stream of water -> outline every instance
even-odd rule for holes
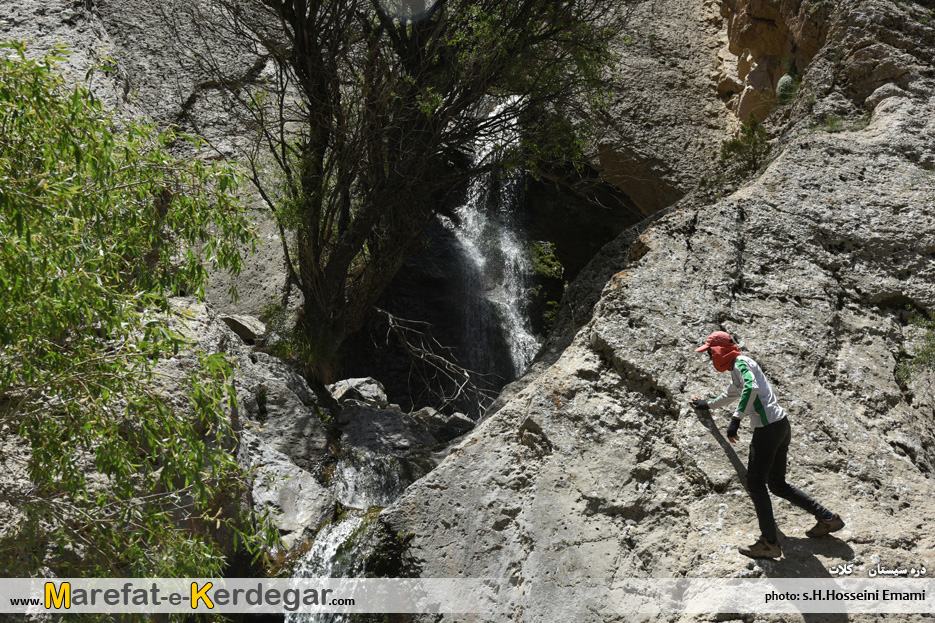
[[[496,369],[491,362],[484,361],[491,353],[490,343],[480,337],[485,335],[486,307],[492,306],[509,352],[512,379],[521,376],[541,345],[531,329],[526,307],[530,276],[530,262],[527,242],[521,237],[516,222],[517,211],[522,202],[522,180],[515,177],[497,179],[493,174],[486,174],[472,181],[467,200],[456,211],[460,221],[454,232],[467,268],[463,287],[468,290],[464,332],[470,349],[468,360],[482,364],[477,369]]]
[[[474,179],[467,191],[465,201],[456,211],[458,224],[447,223],[453,232],[461,253],[463,273],[455,277],[463,291],[461,298],[465,306],[464,342],[467,346],[467,366],[477,371],[504,370],[503,362],[493,360],[503,352],[508,351],[510,380],[522,375],[541,345],[531,329],[526,306],[530,284],[531,264],[528,241],[524,239],[517,220],[524,201],[522,177],[515,175],[488,173]],[[369,529],[380,509],[393,503],[424,470],[409,458],[378,454],[366,449],[353,448],[339,461],[334,472],[334,489],[337,499],[346,510],[342,516],[320,530],[311,547],[293,573],[300,577],[354,577],[366,572],[362,565],[374,546],[368,540]],[[502,144],[516,139],[514,130],[507,128],[507,136],[480,142],[474,148],[474,166],[485,166]],[[343,614],[288,614],[285,621],[296,623],[336,623],[347,619]],[[502,108],[515,102],[507,99],[490,114],[497,115]],[[505,341],[505,348],[491,341]]]
[[[370,529],[379,510],[396,500],[408,485],[422,474],[405,469],[405,459],[374,452],[361,448],[355,448],[339,461],[335,469],[334,484],[335,496],[345,509],[344,513],[319,531],[310,548],[292,572],[295,577],[318,578],[359,577],[365,572],[364,563],[374,545],[368,537]],[[290,623],[339,623],[347,619],[346,615],[335,613],[322,614],[290,613],[284,619]]]

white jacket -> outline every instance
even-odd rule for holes
[[[751,358],[741,355],[734,360],[731,372],[731,383],[721,395],[709,402],[710,409],[721,407],[741,399],[733,417],[739,419],[749,415],[752,429],[762,427],[787,417],[784,411],[779,405],[769,383],[758,364]]]

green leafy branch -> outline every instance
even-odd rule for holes
[[[55,69],[66,53],[61,48],[33,61],[21,42],[0,43],[7,55],[0,59],[0,288],[5,303],[0,310],[0,448],[5,474],[22,473],[26,478],[0,480],[0,505],[14,509],[12,529],[0,547],[0,568],[13,575],[28,575],[45,564],[74,575],[211,576],[223,571],[224,543],[232,538],[255,553],[275,538],[260,518],[249,516],[239,502],[248,478],[231,454],[232,369],[223,356],[198,353],[191,341],[173,328],[169,297],[181,292],[203,294],[209,267],[237,272],[243,264],[239,249],[256,238],[235,195],[241,175],[228,164],[175,157],[167,150],[182,140],[199,150],[201,140],[139,123],[119,123],[83,85],[68,85]],[[173,357],[186,363],[180,379],[185,404],[171,404],[160,390],[164,376],[159,363]]]

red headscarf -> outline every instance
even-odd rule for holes
[[[722,372],[730,370],[735,359],[741,354],[739,350],[728,333],[722,331],[718,331],[711,334],[706,340],[704,345],[696,349],[696,352],[702,352],[710,349],[711,353],[712,363],[717,371]]]

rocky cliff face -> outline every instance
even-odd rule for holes
[[[502,408],[456,446],[438,468],[411,487],[379,520],[387,535],[404,535],[403,570],[429,577],[461,576],[510,578],[518,588],[603,584],[624,577],[827,577],[827,567],[848,560],[861,573],[873,564],[935,566],[935,540],[931,533],[935,436],[929,426],[935,402],[926,378],[904,386],[895,377],[896,364],[912,346],[905,309],[935,310],[935,144],[935,34],[927,8],[909,1],[675,0],[643,4],[633,19],[635,44],[624,52],[628,87],[615,102],[602,150],[601,171],[647,215],[687,197],[637,238],[629,231],[605,247],[570,288],[549,357],[506,394]],[[735,447],[722,436],[727,411],[708,417],[686,407],[689,395],[716,393],[728,380],[692,349],[715,329],[729,330],[765,369],[794,425],[790,480],[842,515],[848,525],[837,537],[816,541],[803,537],[813,520],[780,500],[775,505],[786,557],[756,565],[736,553],[735,546],[756,536],[755,516],[743,487],[749,431]],[[226,122],[213,107],[211,87],[193,78],[173,90],[151,85],[154,76],[174,74],[151,10],[134,0],[99,0],[93,12],[80,3],[33,0],[0,6],[0,32],[35,38],[37,50],[62,40],[78,50],[69,62],[76,74],[105,55],[118,58],[118,72],[94,85],[102,96],[131,113],[170,121],[202,109],[220,138]],[[240,356],[239,397],[242,409],[260,428],[243,444],[273,482],[288,474],[296,488],[258,487],[254,502],[283,510],[281,529],[294,542],[326,519],[334,500],[314,472],[328,454],[329,433],[317,417],[308,388],[280,362],[244,348],[226,330],[201,327],[203,346]],[[773,161],[740,191],[711,203],[690,192],[700,178],[717,172],[714,154],[726,130],[757,109],[773,132]],[[555,604],[530,591],[512,619],[552,622]],[[279,269],[274,255],[254,259],[259,290],[247,300],[258,306]],[[784,107],[771,95],[793,63],[800,85],[792,103]],[[610,610],[585,611],[582,606],[574,620],[620,620],[626,616]],[[346,431],[346,445],[370,449],[368,437]],[[425,444],[432,427],[412,425]],[[131,59],[142,38],[146,54]]]
[[[712,96],[719,74],[716,52],[727,44],[725,25],[717,0],[682,0],[675,2],[651,2],[621,3],[621,10],[629,10],[628,27],[631,37],[620,49],[619,81],[597,145],[597,166],[603,179],[619,188],[645,216],[674,204],[688,193],[700,179],[715,172],[713,155],[733,118],[723,102]]]
[[[911,345],[905,306],[931,311],[935,305],[935,143],[935,104],[932,55],[935,32],[917,5],[870,0],[809,9],[822,3],[750,2],[724,3],[732,35],[746,31],[741,22],[768,7],[792,40],[806,29],[795,17],[825,15],[812,49],[798,44],[803,82],[792,108],[776,111],[774,160],[740,191],[707,205],[689,197],[630,244],[628,239],[609,246],[591,273],[615,270],[590,318],[556,361],[515,389],[508,403],[458,445],[444,462],[381,516],[388,533],[412,535],[401,562],[424,577],[500,577],[530,589],[517,605],[513,620],[550,622],[555,605],[532,587],[604,585],[625,577],[828,577],[829,566],[851,561],[862,578],[872,565],[934,565],[935,434],[931,432],[932,391],[925,380],[901,386],[894,369]],[[736,546],[758,536],[753,508],[744,488],[749,431],[741,430],[742,444],[730,445],[722,434],[729,412],[695,413],[686,404],[691,395],[715,395],[729,380],[692,349],[718,328],[731,332],[766,371],[794,427],[789,480],[841,514],[848,526],[833,538],[814,540],[803,535],[814,519],[783,501],[773,499],[785,555],[780,561],[755,563],[736,553]],[[624,613],[579,605],[575,620],[626,620]],[[698,51],[717,64],[717,48]],[[830,114],[842,115],[840,127],[827,122]],[[748,50],[743,36],[730,44]]]

